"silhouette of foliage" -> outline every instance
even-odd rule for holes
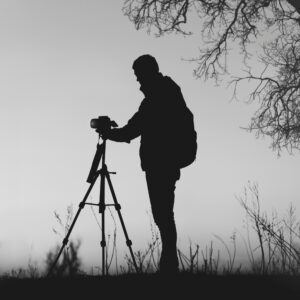
[[[194,73],[197,78],[213,78],[218,82],[222,76],[228,74],[230,64],[227,62],[228,55],[233,48],[240,48],[246,69],[244,76],[235,77],[235,96],[237,86],[241,81],[249,80],[254,83],[253,91],[249,97],[250,101],[257,100],[260,107],[251,119],[248,129],[255,132],[258,136],[263,135],[268,136],[272,139],[271,147],[279,152],[284,148],[291,152],[296,149],[300,150],[300,112],[299,108],[300,84],[300,2],[295,0],[165,0],[125,0],[123,8],[124,12],[134,24],[136,29],[147,28],[148,32],[155,28],[157,37],[169,33],[177,33],[185,35],[192,34],[184,28],[188,20],[197,14],[202,25],[200,29],[204,46],[200,48],[199,57],[191,60],[197,64]],[[262,73],[256,65],[251,67],[253,49],[252,44],[256,42],[255,53],[262,64]]]
[[[245,189],[244,195],[237,198],[244,209],[248,220],[247,229],[251,223],[253,229],[257,236],[259,245],[253,248],[249,238],[248,239],[247,252],[251,263],[253,274],[284,274],[299,275],[300,271],[300,250],[299,246],[300,236],[300,224],[296,217],[296,208],[291,204],[287,212],[286,216],[279,218],[276,212],[270,218],[267,213],[262,211],[259,193],[258,184],[249,184]],[[255,261],[254,253],[256,250],[260,250],[260,259]]]
[[[79,258],[78,253],[81,242],[79,241],[76,242],[70,241],[66,246],[62,254],[62,258],[57,262],[54,268],[51,273],[54,276],[72,276],[80,273],[81,261]],[[56,211],[54,211],[54,216],[59,226],[59,229],[52,228],[54,233],[64,239],[70,228],[73,217],[73,205],[68,205],[66,210],[66,214],[63,219],[60,214]],[[54,250],[49,251],[46,256],[46,274],[49,272],[60,250],[61,246],[57,245]]]
[[[59,229],[52,228],[52,229],[54,233],[62,238],[65,237],[68,232],[71,225],[71,223],[73,219],[73,208],[72,204],[71,204],[67,206],[67,212],[65,216],[65,220],[64,222],[60,214],[56,211],[53,212],[54,214],[55,219],[57,222],[59,226]]]
[[[77,241],[76,245],[72,240],[65,251],[62,254],[62,258],[57,263],[53,269],[52,272],[52,276],[72,276],[77,275],[81,273],[80,269],[81,267],[81,260],[79,259],[78,252],[80,245],[80,241]],[[46,273],[48,273],[55,259],[60,248],[58,245],[55,249],[56,250],[51,250],[47,253],[46,258]]]

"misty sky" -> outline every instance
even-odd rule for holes
[[[257,105],[231,101],[232,91],[224,84],[218,87],[211,81],[196,80],[192,74],[195,64],[182,60],[197,56],[200,45],[198,24],[191,22],[188,26],[197,34],[186,38],[179,35],[169,35],[159,39],[140,31],[136,31],[133,25],[121,11],[123,1],[70,0],[1,0],[0,5],[0,133],[1,140],[0,171],[0,271],[27,265],[30,260],[42,266],[47,250],[61,243],[61,238],[53,232],[52,227],[63,234],[54,216],[54,211],[58,212],[64,221],[68,206],[72,205],[75,212],[88,187],[86,180],[97,144],[97,135],[89,126],[90,119],[107,114],[121,126],[136,112],[143,98],[132,69],[132,62],[140,55],[148,53],[156,57],[162,73],[171,76],[181,88],[188,106],[194,114],[196,128],[198,133],[198,157],[193,165],[183,170],[176,189],[175,214],[178,232],[178,247],[184,251],[191,241],[204,248],[217,234],[227,242],[234,230],[243,232],[244,213],[235,196],[241,195],[248,181],[258,182],[263,208],[270,212],[274,210],[283,215],[291,202],[299,208],[299,174],[300,166],[299,153],[293,156],[283,152],[280,158],[269,148],[270,140],[257,138],[239,127],[247,125]],[[107,149],[107,163],[110,170],[118,172],[112,179],[129,235],[133,242],[133,250],[144,250],[151,239],[150,208],[144,174],[141,170],[138,153],[139,138],[129,144],[108,142]],[[86,206],[80,215],[71,238],[81,240],[80,255],[87,269],[100,266],[100,230],[91,208]],[[121,258],[127,253],[124,237],[115,214],[118,230],[118,252]],[[108,211],[107,230],[110,235],[115,227]],[[95,185],[90,201],[97,202],[99,186]],[[223,248],[216,240],[216,247]],[[95,215],[101,220],[96,208]],[[233,66],[237,61],[231,57]],[[107,193],[107,203],[111,199]]]

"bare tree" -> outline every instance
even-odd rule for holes
[[[300,110],[299,106],[300,84],[300,1],[292,0],[125,0],[123,8],[124,12],[135,25],[137,29],[146,28],[149,33],[154,29],[158,37],[168,33],[191,34],[185,27],[192,15],[196,13],[201,21],[202,40],[206,46],[201,48],[198,58],[191,59],[196,63],[194,74],[197,78],[212,78],[218,81],[229,72],[227,58],[232,48],[238,46],[246,69],[244,75],[236,77],[231,81],[235,84],[235,92],[241,81],[248,80],[255,82],[255,86],[249,97],[250,101],[257,100],[260,105],[250,122],[248,129],[256,132],[257,136],[266,135],[272,137],[272,147],[279,152],[284,148],[292,151],[296,149],[300,150]],[[260,46],[261,52],[258,58],[263,67],[263,71],[258,73],[251,66],[252,55],[251,51],[253,42]]]

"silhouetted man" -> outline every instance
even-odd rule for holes
[[[133,69],[137,80],[140,84],[140,89],[145,96],[138,110],[124,127],[113,129],[107,134],[106,138],[119,142],[129,142],[136,137],[141,136],[140,154],[142,168],[145,172],[148,189],[154,220],[159,229],[162,243],[162,251],[160,261],[160,271],[163,273],[172,273],[178,271],[178,263],[176,243],[177,241],[177,236],[173,210],[174,204],[174,199],[175,183],[180,177],[180,164],[175,150],[180,140],[180,115],[185,107],[185,103],[179,87],[170,77],[164,76],[159,72],[159,68],[156,59],[149,55],[142,55],[133,62]]]

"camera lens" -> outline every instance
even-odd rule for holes
[[[92,119],[90,122],[90,127],[93,128],[97,128],[98,119]]]

